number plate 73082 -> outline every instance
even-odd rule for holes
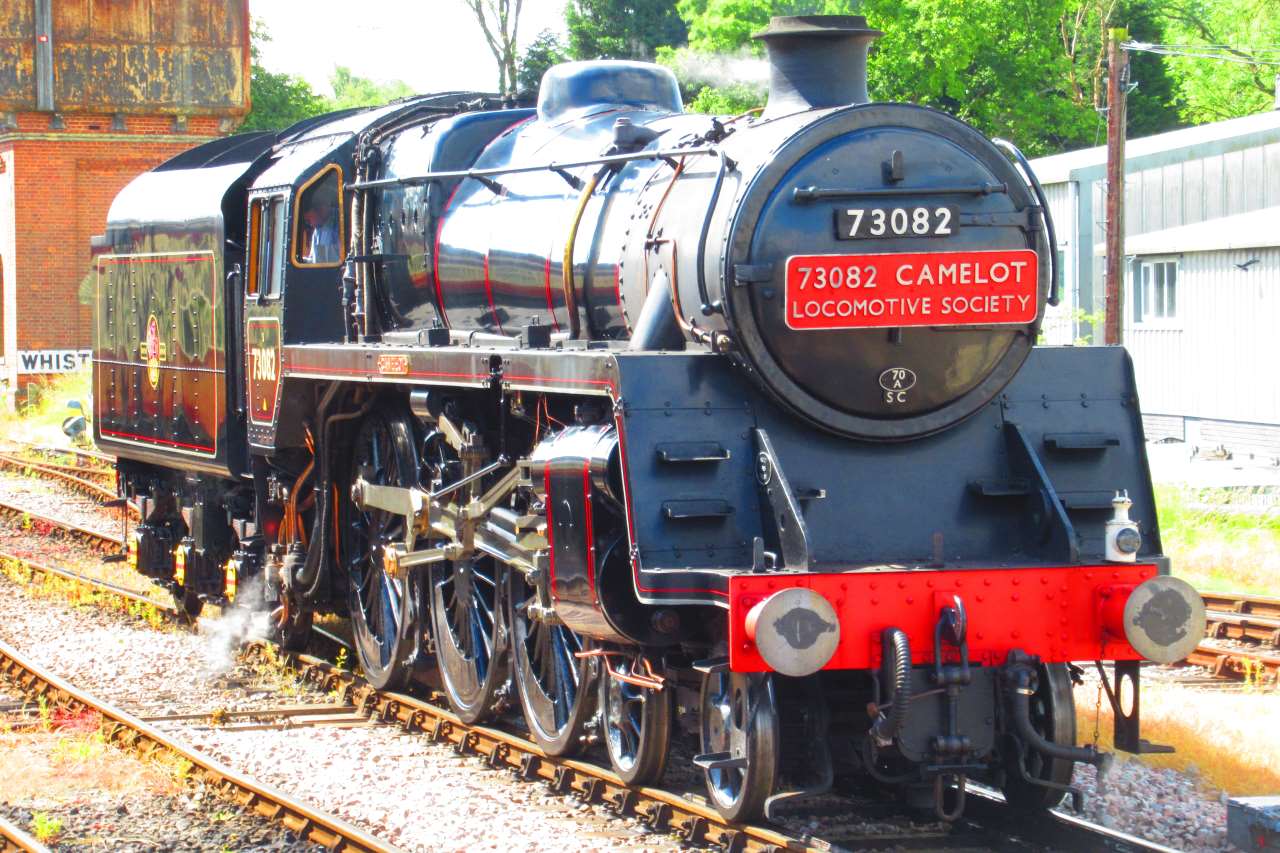
[[[835,226],[837,239],[845,240],[920,237],[946,237],[958,232],[959,212],[957,207],[945,205],[920,205],[916,206],[877,207],[844,207],[835,209]]]

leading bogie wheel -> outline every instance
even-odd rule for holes
[[[1058,745],[1074,746],[1076,742],[1076,717],[1072,684],[1066,663],[1041,665],[1038,673],[1037,688],[1030,700],[1030,717],[1033,728],[1048,740]],[[1036,785],[1024,779],[1017,764],[1021,756],[1011,750],[1005,770],[1005,781],[1002,789],[1007,802],[1012,806],[1023,811],[1041,811],[1058,807],[1065,795],[1064,790]],[[1069,785],[1073,776],[1074,762],[1066,759],[1049,757],[1029,747],[1022,759],[1028,776],[1061,786]]]
[[[667,754],[671,748],[671,722],[673,715],[675,685],[669,681],[658,689],[627,680],[635,674],[645,676],[654,669],[651,665],[646,666],[641,656],[619,659],[610,668],[614,671],[600,673],[600,713],[604,734],[604,741],[614,773],[629,785],[651,785],[659,780],[667,767]]]
[[[508,572],[510,580],[509,612],[512,635],[512,664],[525,720],[536,742],[548,755],[563,756],[575,754],[582,749],[586,725],[595,709],[595,693],[591,683],[595,673],[594,658],[578,656],[587,649],[584,639],[562,624],[547,618],[539,618],[531,607],[537,600],[536,592],[519,572]]]
[[[398,689],[408,684],[419,655],[422,624],[422,598],[419,585],[406,578],[396,577],[386,571],[384,549],[405,542],[405,517],[376,508],[360,509],[352,504],[348,515],[347,534],[344,538],[348,580],[348,603],[358,660],[367,680],[377,689]],[[352,483],[359,476],[371,484],[409,487],[417,484],[418,473],[413,446],[412,426],[404,416],[374,410],[362,424],[356,438],[351,469]]]
[[[777,784],[779,760],[779,725],[771,674],[724,671],[706,673],[702,683],[700,707],[701,752],[697,762],[703,767],[710,803],[725,819],[732,822],[745,822],[761,817],[768,796],[772,795]]]

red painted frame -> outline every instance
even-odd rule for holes
[[[1158,572],[1151,564],[1058,567],[956,569],[929,571],[872,571],[841,573],[734,575],[729,581],[729,636],[730,666],[733,671],[762,672],[770,670],[745,631],[746,616],[756,603],[785,588],[802,587],[818,591],[832,604],[841,623],[839,647],[824,669],[868,669],[881,665],[881,633],[885,627],[898,627],[908,634],[914,664],[933,662],[934,628],[941,608],[960,595],[967,613],[970,662],[988,665],[1003,664],[1010,650],[1019,649],[1051,663],[1078,660],[1138,660],[1142,658],[1125,639],[1106,632],[1103,621],[1105,600],[1125,594]]]

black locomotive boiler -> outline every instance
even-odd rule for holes
[[[143,510],[128,557],[194,612],[206,601],[263,607],[286,645],[304,644],[313,613],[349,615],[363,673],[382,688],[432,680],[466,722],[491,718],[516,702],[539,745],[560,756],[601,740],[622,779],[644,785],[662,776],[674,732],[693,738],[712,804],[730,819],[751,819],[783,800],[861,778],[952,818],[962,811],[967,779],[993,784],[1021,808],[1049,808],[1069,792],[1075,762],[1107,763],[1095,745],[1076,745],[1073,661],[1109,662],[1118,748],[1138,752],[1138,662],[1179,659],[1202,632],[1203,607],[1162,556],[1131,362],[1121,347],[1036,347],[1039,324],[1057,289],[1051,220],[1032,172],[1017,150],[931,108],[868,101],[864,69],[874,32],[861,17],[777,17],[763,34],[773,77],[764,113],[720,118],[683,113],[675,79],[658,65],[604,61],[558,65],[545,75],[536,109],[513,107],[473,93],[446,93],[310,119],[278,134],[232,136],[189,151],[135,180],[114,202],[98,268],[94,361],[96,441],[117,456],[122,491]]]

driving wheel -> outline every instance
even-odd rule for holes
[[[422,623],[420,596],[417,585],[405,578],[397,578],[385,569],[384,549],[405,542],[405,517],[372,507],[362,509],[353,505],[350,510],[345,547],[348,576],[348,600],[356,652],[365,677],[377,689],[396,689],[407,685],[419,654]],[[370,484],[408,487],[417,484],[417,469],[413,450],[412,427],[404,417],[376,411],[367,416],[357,435],[352,462],[352,483],[359,476]]]
[[[508,671],[505,644],[506,631],[503,618],[503,572],[490,557],[475,557],[462,561],[438,563],[431,568],[432,613],[439,668],[450,706],[465,723],[472,724],[492,717],[508,691]]]
[[[514,674],[526,723],[539,746],[551,756],[572,755],[582,749],[585,727],[594,709],[594,693],[590,688],[595,668],[592,658],[577,656],[586,649],[583,639],[562,624],[546,618],[539,618],[534,608],[537,600],[536,590],[526,582],[523,573],[509,572],[510,584],[510,617]]]

